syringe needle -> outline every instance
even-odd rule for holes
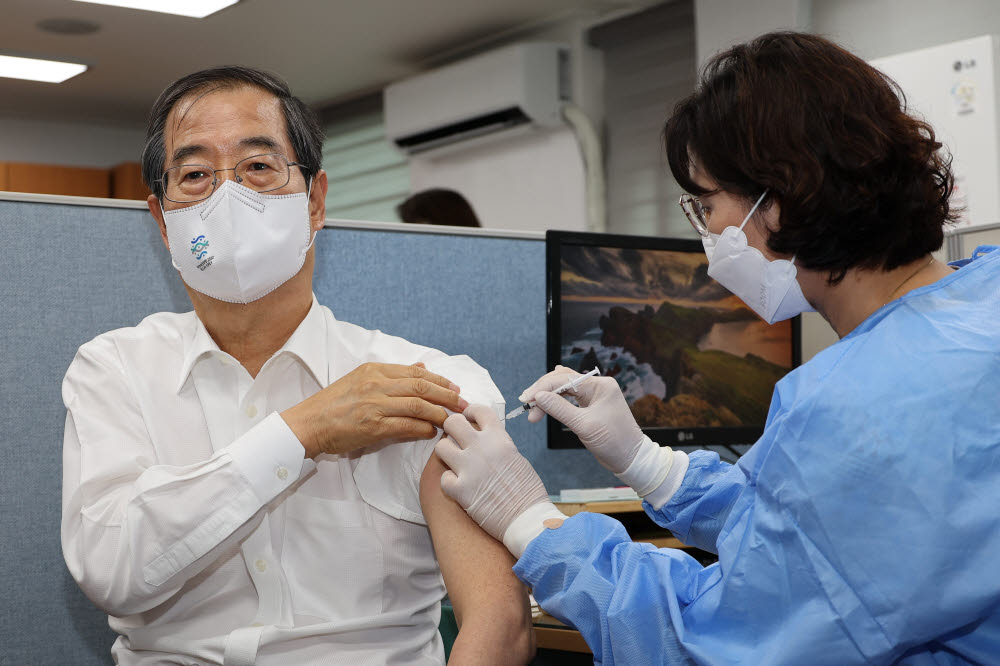
[[[557,388],[552,392],[556,394],[561,394],[576,388],[588,377],[599,374],[599,369],[595,367],[590,371],[576,378]],[[531,409],[535,405],[534,401],[523,403],[506,415],[505,420],[513,418]]]

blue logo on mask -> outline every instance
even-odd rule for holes
[[[191,253],[195,256],[196,260],[200,260],[204,258],[207,253],[207,248],[209,247],[209,243],[204,235],[200,235],[191,241]]]

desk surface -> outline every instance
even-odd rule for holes
[[[536,606],[532,606],[532,618],[536,639],[536,646],[540,648],[558,650],[579,653],[591,654],[592,652],[579,632],[546,613]]]
[[[578,513],[585,512],[607,514],[640,513],[644,511],[640,500],[610,500],[608,501],[576,502],[555,502],[555,506],[567,516],[572,516]]]

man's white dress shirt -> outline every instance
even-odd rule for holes
[[[343,456],[321,455],[312,461],[279,414],[366,362],[410,364],[423,361],[428,369],[457,383],[467,401],[491,404],[502,414],[504,401],[486,371],[464,356],[455,357],[340,321],[314,300],[310,311],[293,335],[253,379],[235,359],[220,350],[195,314],[156,313],[136,326],[103,334],[80,348],[64,379],[63,398],[68,410],[64,446],[62,545],[68,568],[88,597],[110,615],[110,626],[121,634],[111,651],[117,663],[127,665],[224,663],[228,666],[287,664],[443,664],[443,646],[437,629],[444,586],[419,501],[419,478],[437,439],[373,446]]]

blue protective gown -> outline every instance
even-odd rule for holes
[[[680,489],[659,512],[644,504],[649,517],[687,543],[718,554],[719,562],[704,568],[684,552],[631,542],[620,523],[604,515],[580,514],[533,539],[514,569],[546,611],[579,629],[595,653],[595,663],[627,665],[679,663],[817,666],[859,664],[1000,664],[1000,251],[991,252],[940,280],[881,308],[849,335],[782,379],[777,385],[762,438],[733,466],[707,451],[694,452]]]

